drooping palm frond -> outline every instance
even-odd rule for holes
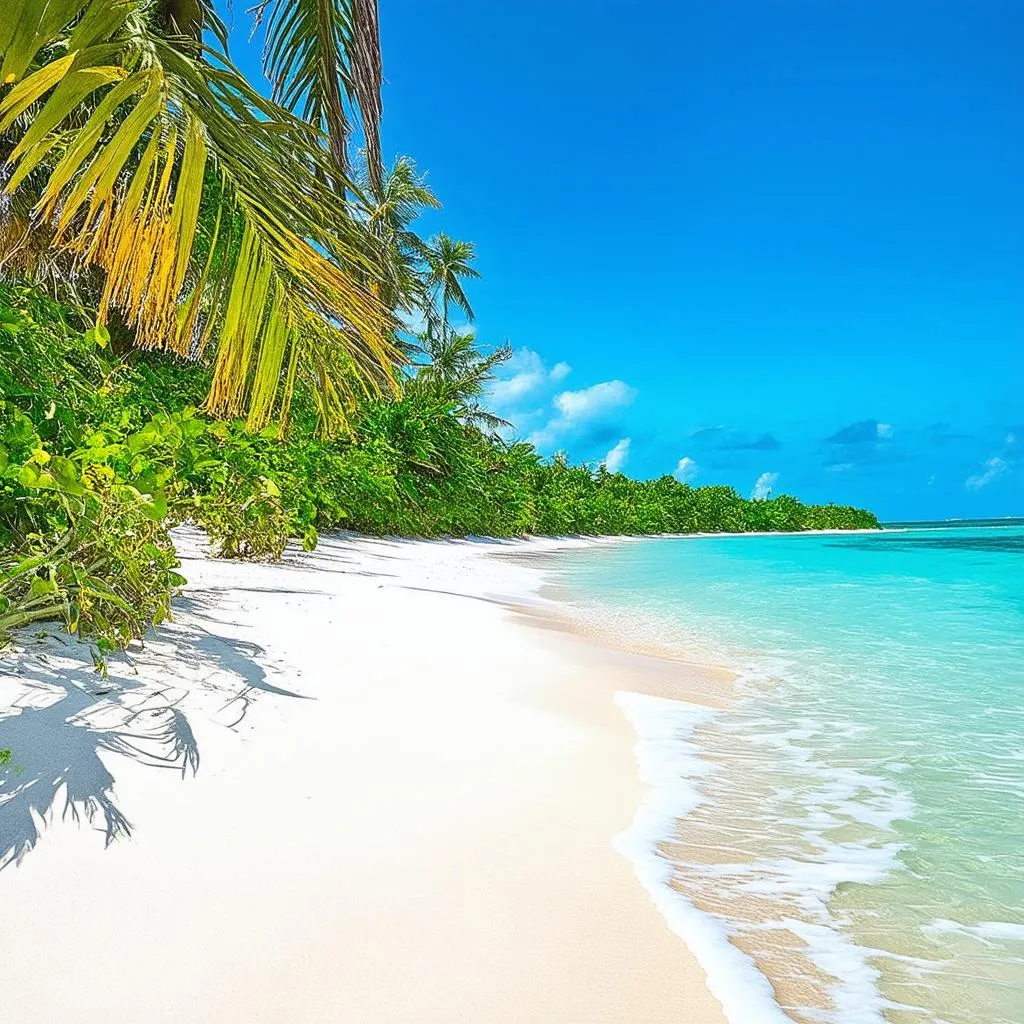
[[[14,133],[7,192],[15,192],[33,172],[44,177],[33,216],[53,228],[55,244],[86,266],[99,266],[106,274],[99,315],[116,305],[143,345],[192,355],[216,334],[219,340],[208,410],[216,415],[246,415],[254,428],[269,421],[277,396],[286,410],[298,368],[316,352],[330,354],[331,373],[324,376],[322,420],[329,430],[344,422],[347,407],[337,378],[340,364],[372,393],[394,385],[393,366],[402,356],[393,343],[389,315],[365,284],[386,279],[389,272],[382,248],[327,184],[328,155],[310,142],[310,127],[252,89],[220,49],[163,36],[150,20],[147,0],[15,0],[0,9],[0,78],[11,87],[0,98],[0,135]],[[201,207],[210,201],[217,209],[214,229],[201,224]]]
[[[380,125],[382,114],[381,94],[383,78],[378,13],[378,0],[351,0],[352,31],[351,64],[352,89],[362,117],[367,169],[374,192],[379,195],[383,187],[383,163],[380,139]]]
[[[358,114],[365,143],[367,170],[372,190],[379,194],[384,186],[380,138],[382,72],[377,7],[377,0],[262,0],[253,9],[257,27],[265,22],[264,69],[272,84],[275,99],[325,134],[335,166],[344,180],[349,170],[348,145],[351,128],[349,109]]]

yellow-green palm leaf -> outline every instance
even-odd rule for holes
[[[378,243],[326,185],[326,154],[307,125],[256,93],[219,50],[163,35],[150,21],[150,5],[141,0],[11,0],[0,11],[0,73],[8,87],[0,96],[0,134],[16,141],[8,157],[10,193],[32,178],[40,180],[34,214],[54,231],[54,244],[105,271],[100,315],[117,306],[142,345],[194,356],[212,339],[217,340],[214,379],[207,406],[214,415],[245,416],[255,429],[265,425],[277,406],[286,410],[299,368],[320,360],[320,406],[326,430],[344,424],[350,375],[371,394],[391,385],[399,354],[392,342],[392,324],[373,293],[389,272]]]

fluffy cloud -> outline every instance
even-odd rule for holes
[[[876,423],[876,431],[878,439],[890,439],[893,435],[893,428],[891,424],[883,423]]]
[[[696,462],[692,458],[686,457],[682,457],[679,461],[672,475],[678,481],[682,483],[689,483],[698,475],[699,469]]]
[[[577,391],[565,391],[556,395],[552,403],[556,414],[546,425],[531,436],[530,441],[540,449],[550,448],[561,438],[583,432],[599,433],[594,427],[604,427],[609,419],[613,418],[634,401],[637,391],[620,380],[612,380],[598,383]]]
[[[752,500],[765,500],[770,497],[773,488],[779,476],[778,473],[766,471],[760,474],[755,483],[751,496]]]
[[[618,472],[622,467],[628,457],[631,440],[628,438],[623,438],[616,444],[612,448],[607,454],[602,461],[605,466],[610,473]]]
[[[988,485],[1003,475],[1008,468],[1008,463],[999,456],[994,456],[986,460],[980,473],[969,476],[964,483],[967,488],[973,490],[979,490]]]
[[[496,409],[506,411],[513,410],[522,403],[540,397],[543,392],[564,380],[571,371],[569,364],[560,362],[548,370],[539,354],[528,348],[515,349],[512,355],[499,370],[499,377],[490,385],[489,404]]]
[[[578,391],[565,391],[556,396],[553,403],[560,415],[570,422],[593,420],[608,412],[629,405],[636,397],[636,390],[630,387],[620,380],[613,380],[599,383]]]
[[[549,374],[549,380],[553,383],[560,383],[571,371],[571,367],[566,361],[560,361],[553,366]]]

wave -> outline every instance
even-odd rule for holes
[[[833,917],[828,905],[839,885],[876,883],[887,876],[903,844],[831,839],[827,834],[851,822],[880,832],[913,813],[910,797],[889,780],[821,762],[797,744],[817,731],[802,726],[785,733],[751,729],[751,722],[728,726],[730,714],[670,699],[620,691],[615,700],[637,733],[636,758],[646,793],[631,827],[615,839],[615,848],[630,860],[637,876],[672,929],[690,948],[706,973],[709,991],[720,1001],[730,1024],[781,1024],[792,1020],[776,998],[776,977],[769,978],[754,956],[735,943],[785,931],[804,944],[803,955],[819,977],[829,1005],[790,1006],[813,1019],[844,1024],[881,1024],[886,1003],[878,988],[879,973],[871,961],[880,951],[860,947]],[[734,808],[710,807],[709,787],[719,794],[742,779],[726,784],[723,777],[738,767],[709,759],[696,732],[721,732],[743,729],[744,742],[785,756],[787,771],[795,770],[814,783],[798,797],[806,812],[802,819],[784,822],[792,842],[776,834],[772,853],[742,861],[680,861],[665,849],[687,841],[688,823],[699,808],[704,819],[733,813]],[[698,909],[699,894],[712,890],[718,902],[740,907],[754,900],[762,914],[758,919]],[[749,821],[749,829],[756,831],[762,823]]]

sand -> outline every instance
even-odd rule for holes
[[[539,580],[536,568],[502,556],[524,545],[327,539],[313,555],[292,554],[275,566],[220,562],[204,557],[198,537],[183,534],[188,584],[171,623],[125,661],[111,661],[109,681],[95,674],[85,648],[59,640],[26,638],[5,660],[0,686],[0,748],[12,747],[16,766],[0,787],[0,1017],[11,1024],[303,1022],[557,1022],[567,1024],[718,1024],[724,1019],[696,962],[665,922],[612,842],[629,825],[642,797],[632,751],[635,737],[613,697],[621,689],[720,701],[722,682],[537,625],[536,611],[510,612],[509,605],[530,606]]]

